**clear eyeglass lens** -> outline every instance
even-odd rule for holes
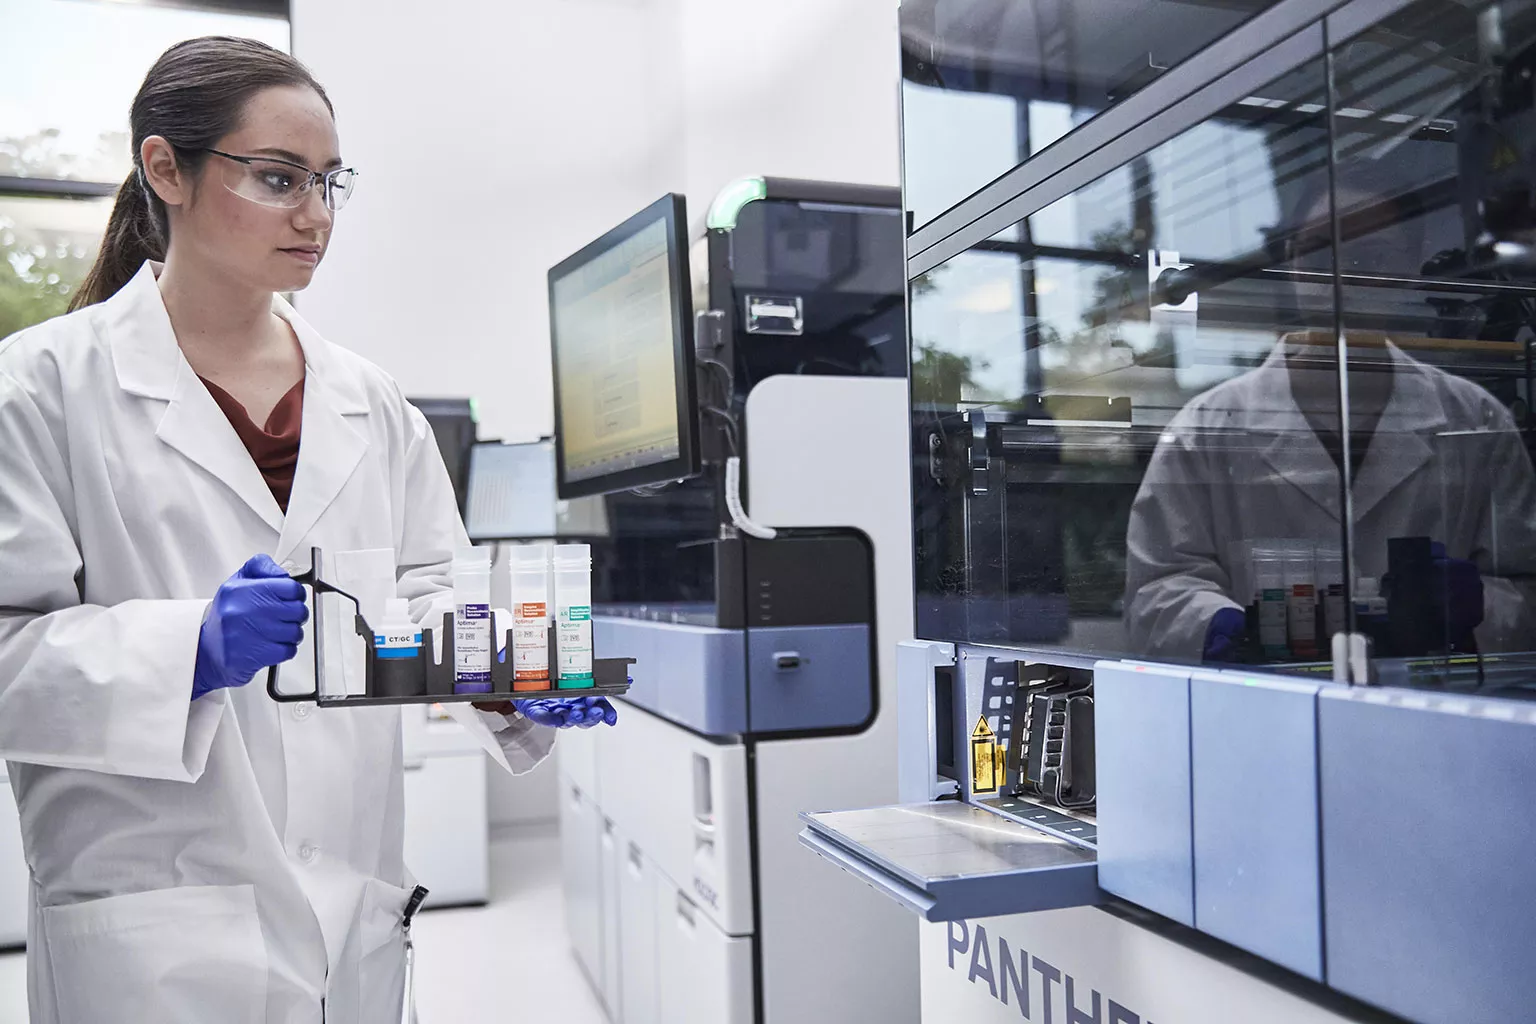
[[[332,172],[327,176],[328,188],[327,204],[332,211],[339,211],[350,198],[355,186],[356,178],[355,172],[349,169],[344,169]]]
[[[279,208],[294,208],[303,202],[309,189],[309,176],[302,170],[282,163],[258,161],[249,164],[227,161],[224,170],[224,181],[229,190],[244,198],[261,205]]]

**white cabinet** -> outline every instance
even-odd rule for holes
[[[599,746],[606,741],[606,737],[599,734],[613,731],[605,729],[568,729],[560,731],[555,741],[554,752],[560,774],[579,787],[590,800],[600,806],[605,802],[599,785],[598,758]],[[621,710],[621,715],[627,716],[629,712],[627,708]]]
[[[22,847],[19,819],[11,787],[3,772],[4,765],[0,763],[0,948],[25,945],[27,929],[27,891],[30,881]]]
[[[406,761],[404,779],[405,833],[405,862],[410,871],[430,892],[427,907],[483,903],[488,897],[488,834],[485,756],[478,751],[466,754],[431,756]]]
[[[593,803],[568,778],[562,777],[560,799],[560,828],[567,926],[573,950],[594,986],[601,990],[603,976],[602,935],[601,814]]]
[[[620,867],[618,912],[619,918],[621,1024],[661,1024],[658,977],[659,967],[656,905],[657,872],[635,843],[626,843]]]
[[[664,878],[658,879],[656,917],[660,1018],[668,1024],[749,1024],[752,1020],[751,938],[727,936],[688,896]]]
[[[596,770],[601,808],[662,872],[672,878],[729,935],[752,933],[751,868],[745,749],[741,744],[714,744],[633,706],[622,708],[622,727],[598,731]]]
[[[602,938],[603,964],[600,995],[612,1018],[616,1020],[621,1014],[621,972],[619,886],[624,844],[618,834],[615,823],[604,818],[600,842],[601,892],[600,928]]]

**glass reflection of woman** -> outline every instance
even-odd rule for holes
[[[1289,290],[1299,330],[1284,334],[1263,365],[1197,396],[1166,427],[1133,507],[1129,525],[1126,614],[1132,649],[1142,655],[1184,661],[1225,661],[1237,658],[1253,593],[1249,561],[1254,547],[1270,540],[1338,547],[1343,523],[1341,475],[1345,453],[1341,429],[1330,254],[1331,216],[1326,183],[1319,183],[1295,205],[1292,270],[1323,270],[1315,279],[1297,276]],[[1536,598],[1526,580],[1536,569],[1536,480],[1510,413],[1483,387],[1412,358],[1383,333],[1349,328],[1349,454],[1356,577],[1381,577],[1387,572],[1387,541],[1399,537],[1430,537],[1435,543],[1437,589],[1452,645],[1489,651],[1530,647]],[[1422,260],[1422,219],[1411,205],[1389,198],[1381,169],[1368,166],[1339,170],[1335,185],[1343,228],[1339,256],[1342,274],[1415,274]]]

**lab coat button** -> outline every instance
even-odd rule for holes
[[[298,854],[301,861],[308,863],[312,863],[316,858],[318,851],[316,847],[308,843],[304,843],[299,847]]]
[[[307,704],[296,704],[293,709],[293,717],[300,720],[308,719],[311,710]]]

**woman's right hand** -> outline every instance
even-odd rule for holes
[[[200,632],[191,699],[220,688],[245,685],[261,670],[294,658],[309,614],[303,587],[265,554],[254,556],[220,587],[205,614]]]

